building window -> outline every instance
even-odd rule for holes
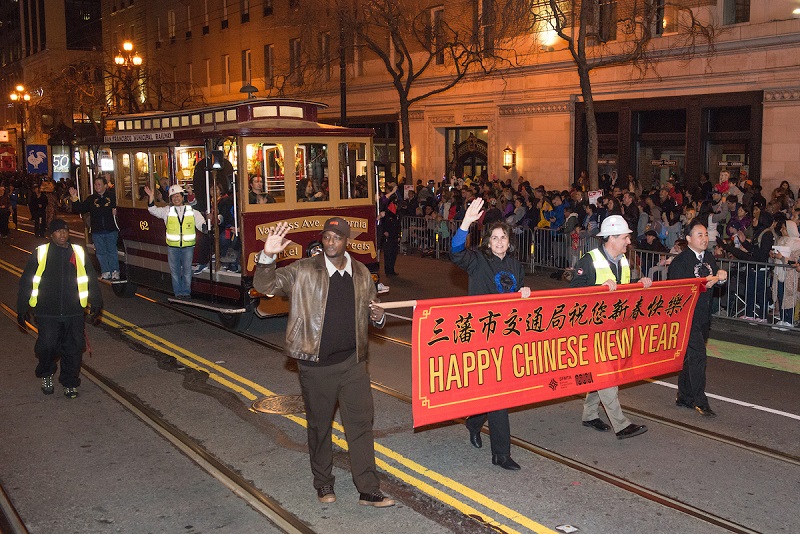
[[[203,20],[204,22],[204,26],[209,26],[209,15],[208,4],[208,0],[204,0],[203,6],[204,8],[204,16]]]
[[[211,85],[211,72],[210,59],[205,59],[205,73],[206,81],[205,85],[210,91]]]
[[[226,54],[222,56],[222,75],[223,87],[225,94],[230,93],[230,56]]]
[[[187,66],[188,76],[188,80],[190,85],[193,86],[194,83],[193,78],[193,65],[190,61]]]
[[[435,64],[440,65],[444,64],[444,37],[443,33],[444,15],[444,7],[440,6],[431,9],[431,17],[430,21],[431,27],[431,50],[435,55]]]
[[[266,89],[271,89],[274,84],[273,50],[273,45],[264,45],[264,84]]]
[[[482,0],[480,15],[476,12],[473,14],[479,18],[479,22],[475,25],[476,28],[480,24],[484,48],[487,53],[494,53],[495,29],[496,18],[495,9],[495,5],[493,0]]]
[[[241,23],[246,23],[250,21],[250,13],[249,15],[250,1],[248,0],[240,0]]]
[[[291,39],[289,42],[289,75],[293,84],[297,86],[303,85],[303,81],[301,69],[301,43],[300,39]]]
[[[667,4],[666,0],[657,0],[656,25],[656,34],[661,35],[677,33],[678,29],[678,22],[679,10],[677,6]]]
[[[330,33],[324,32],[319,35],[319,67],[323,74],[324,81],[329,81],[331,77]]]
[[[273,13],[273,9],[272,0],[264,0],[263,7],[263,14],[266,18],[266,16],[271,16]]]
[[[186,39],[191,39],[192,35],[191,18],[191,7],[187,5],[186,8],[186,21],[187,23],[185,35]]]
[[[723,24],[728,25],[733,24],[746,23],[750,21],[750,0],[724,0]]]
[[[353,68],[354,76],[363,76],[363,61],[362,57],[360,53],[361,48],[358,40],[358,36],[354,34],[353,39]]]
[[[223,11],[222,15],[221,28],[224,29],[228,28],[228,9],[227,0],[222,0],[222,5]]]
[[[248,48],[247,50],[242,50],[242,81],[243,85],[249,84],[251,81],[251,52]]]
[[[174,10],[170,10],[168,13],[168,35],[171,43],[175,43],[176,19],[176,15]]]
[[[597,20],[599,37],[602,42],[614,41],[617,37],[617,0],[600,0]]]

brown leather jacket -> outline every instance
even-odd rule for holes
[[[286,296],[290,298],[290,308],[286,334],[286,352],[293,358],[318,362],[319,354],[319,347],[325,313],[329,284],[329,278],[324,259],[324,253],[313,257],[299,260],[277,270],[275,264],[257,264],[253,281],[254,289],[264,294]],[[355,296],[356,318],[356,344],[357,362],[367,359],[369,317],[370,313],[369,304],[372,300],[377,301],[375,286],[368,269],[362,263],[351,258]],[[372,322],[373,326],[382,327],[384,322],[378,323]]]

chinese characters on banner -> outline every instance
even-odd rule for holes
[[[412,348],[413,415],[415,428],[469,415],[545,401],[637,381],[681,370],[698,293],[705,290],[703,279],[688,279],[655,283],[647,290],[640,284],[625,285],[612,292],[603,286],[536,292],[528,299],[522,299],[518,293],[417,301],[413,319]]]

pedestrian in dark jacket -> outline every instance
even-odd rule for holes
[[[38,237],[44,237],[46,228],[46,213],[48,200],[46,195],[41,190],[40,186],[37,183],[33,188],[33,193],[29,200],[28,205],[34,227],[34,235]]]
[[[118,230],[115,219],[116,211],[116,198],[113,191],[108,189],[108,183],[105,177],[100,176],[93,181],[94,192],[83,201],[78,201],[78,191],[74,188],[69,189],[73,213],[89,213],[92,238],[97,258],[101,268],[101,277],[106,280],[120,280],[117,243],[118,239]]]
[[[290,242],[286,237],[290,230],[289,223],[281,222],[269,229],[262,252],[257,257],[257,264],[253,282],[254,288],[262,293],[290,297],[290,307],[286,340],[287,353],[298,362],[300,384],[306,412],[309,450],[314,487],[321,503],[335,503],[331,426],[338,403],[347,442],[353,481],[360,493],[359,504],[381,508],[395,505],[395,501],[382,494],[375,462],[373,430],[374,406],[366,362],[368,346],[368,326],[384,327],[385,312],[377,303],[375,285],[366,266],[352,258],[346,250],[351,231],[347,221],[339,217],[332,217],[325,222],[321,237],[323,254],[296,261],[282,268],[276,268],[277,255],[283,252]]]
[[[497,221],[486,226],[479,251],[466,249],[466,241],[471,224],[481,218],[484,201],[479,197],[474,199],[467,209],[463,220],[452,241],[452,261],[469,274],[468,295],[478,295],[520,292],[523,298],[530,297],[530,287],[524,287],[524,266],[512,255],[510,226],[503,221]],[[488,418],[492,457],[492,463],[508,470],[519,470],[520,466],[510,456],[510,423],[507,409],[469,416],[466,423],[472,445],[477,448],[482,448],[481,429]]]
[[[64,394],[69,398],[76,398],[81,380],[79,376],[83,351],[85,347],[84,310],[88,308],[91,318],[96,321],[102,308],[102,298],[94,270],[82,247],[69,243],[69,228],[63,219],[54,219],[49,228],[50,242],[39,246],[29,260],[21,277],[17,305],[17,318],[19,326],[25,329],[32,313],[38,327],[38,336],[34,349],[39,362],[34,373],[42,380],[41,387],[44,394],[52,394],[54,390],[53,377],[57,368],[56,357],[61,356],[61,369],[59,381],[64,387]]]
[[[712,297],[711,288],[716,284],[727,280],[727,271],[718,268],[713,254],[707,251],[708,245],[708,230],[700,219],[695,219],[687,225],[686,232],[687,248],[672,260],[668,268],[668,280],[692,278],[701,278],[705,280],[707,290],[699,294],[694,313],[682,370],[679,376],[676,405],[696,410],[700,415],[712,417],[716,415],[709,405],[708,399],[705,393],[707,352],[706,345],[710,329]]]

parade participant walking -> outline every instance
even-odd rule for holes
[[[9,233],[10,200],[4,185],[0,185],[0,237],[7,238]]]
[[[600,231],[597,236],[601,241],[601,245],[585,254],[577,263],[574,277],[570,287],[586,287],[596,285],[607,286],[610,291],[615,291],[619,284],[630,284],[630,267],[625,255],[626,249],[631,243],[630,237],[631,231],[622,215],[610,215],[603,220]],[[618,386],[588,393],[584,402],[582,425],[604,432],[611,428],[599,416],[599,407],[601,402],[618,439],[634,437],[647,431],[647,426],[633,424],[622,411],[618,397]],[[639,280],[645,288],[651,287],[652,281],[645,277]]]
[[[65,396],[74,400],[78,395],[78,387],[81,381],[79,375],[85,343],[84,309],[88,308],[91,319],[96,320],[102,308],[102,298],[93,267],[87,259],[83,247],[69,243],[69,228],[63,219],[54,219],[49,228],[50,242],[39,246],[29,260],[21,277],[17,306],[17,318],[19,326],[26,329],[26,321],[32,312],[38,327],[38,336],[34,350],[39,361],[35,373],[41,380],[41,389],[46,394],[52,394],[54,390],[53,377],[57,368],[56,357],[61,356],[61,368],[59,381],[63,386]]]
[[[166,224],[166,240],[168,247],[168,262],[170,267],[173,291],[175,298],[187,300],[191,298],[192,264],[196,239],[196,230],[203,230],[205,220],[201,213],[184,204],[184,189],[179,185],[172,185],[169,189],[170,206],[158,207],[154,206],[154,192],[148,185],[143,189],[148,196],[148,212],[154,216],[163,219]]]
[[[392,182],[386,184],[386,198],[381,210],[380,227],[383,235],[384,271],[387,276],[396,276],[395,268],[396,260],[398,255],[401,230],[401,223],[398,214],[398,197],[397,192],[398,188],[396,183]]]
[[[468,295],[495,294],[521,292],[523,298],[530,297],[530,287],[523,287],[524,277],[524,268],[520,262],[511,255],[513,249],[510,244],[511,228],[505,221],[496,221],[486,227],[479,251],[466,249],[466,241],[471,224],[481,218],[484,201],[480,198],[475,198],[468,207],[463,220],[452,241],[451,256],[453,263],[469,274]],[[481,428],[488,418],[492,457],[492,463],[508,470],[519,470],[520,466],[510,456],[510,427],[508,409],[503,409],[468,417],[466,423],[472,445],[477,448],[482,448]]]
[[[29,199],[28,204],[34,227],[34,235],[38,237],[45,237],[46,221],[47,197],[41,190],[40,186],[37,184],[33,186],[33,193]]]
[[[678,391],[675,405],[694,409],[703,416],[716,416],[715,412],[711,409],[705,392],[707,355],[706,348],[710,327],[712,307],[712,291],[705,291],[699,294],[695,309],[682,370],[678,379]],[[727,280],[727,271],[718,268],[713,254],[707,251],[708,243],[708,231],[703,221],[694,218],[686,227],[685,236],[689,246],[673,259],[668,268],[667,276],[669,280],[692,278],[702,278],[706,280],[706,288],[709,290],[716,284]]]
[[[120,275],[117,244],[118,238],[118,228],[115,220],[116,210],[116,198],[113,191],[108,189],[108,183],[105,177],[100,176],[93,181],[94,192],[83,201],[79,201],[77,189],[73,187],[69,190],[73,213],[89,213],[92,238],[100,268],[102,280],[120,280]]]
[[[373,432],[374,407],[367,368],[368,324],[383,328],[386,313],[376,304],[376,290],[368,269],[361,263],[353,260],[346,249],[351,230],[344,219],[334,216],[325,222],[321,238],[324,253],[296,261],[278,270],[275,265],[276,257],[292,242],[285,238],[291,227],[283,221],[270,229],[259,257],[253,281],[255,290],[263,293],[290,297],[290,305],[286,341],[288,355],[297,360],[300,382],[307,420],[308,443],[313,481],[319,501],[323,503],[335,502],[331,427],[338,402],[347,441],[353,481],[360,494],[359,505],[384,507],[393,506],[396,502],[382,494],[375,462]]]

